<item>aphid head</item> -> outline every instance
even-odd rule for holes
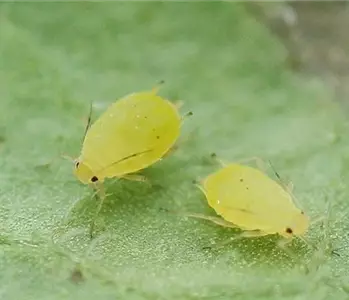
[[[295,215],[291,222],[291,226],[287,227],[284,230],[284,234],[282,234],[286,237],[301,236],[305,234],[310,224],[309,216],[305,215],[303,211],[301,211],[301,212]]]
[[[74,173],[77,178],[83,183],[86,184],[93,183],[98,181],[98,177],[95,176],[90,168],[84,163],[80,160],[78,159],[74,161]]]

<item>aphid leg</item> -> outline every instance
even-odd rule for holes
[[[299,263],[302,263],[294,252],[290,250],[291,249],[287,246],[291,243],[292,239],[293,238],[283,238],[277,242],[277,245],[290,257]]]
[[[319,216],[311,220],[311,224],[312,226],[316,224],[325,220],[326,219],[325,216]]]
[[[233,236],[235,237],[230,237],[229,239],[213,244],[209,246],[205,246],[201,249],[206,250],[218,249],[223,247],[229,244],[234,241],[238,240],[239,239],[243,237],[237,236]]]
[[[328,206],[327,211],[327,216],[318,216],[314,218],[310,221],[310,226],[313,226],[321,222],[321,230],[323,234],[323,236],[320,243],[323,247],[323,248],[327,248],[327,250],[332,247],[329,240],[330,239],[329,234],[329,221],[331,210],[330,206]],[[308,245],[316,250],[320,250],[318,249],[320,248],[311,243],[307,241],[304,241],[304,237],[302,240],[308,244]],[[331,253],[334,254],[335,251],[334,252],[332,248]],[[335,253],[335,254],[339,254],[337,253]]]
[[[203,184],[203,180],[193,180],[192,184],[193,183],[203,194],[207,194],[206,193],[202,185]]]
[[[184,104],[184,101],[180,100],[177,100],[174,104],[174,105],[178,111]]]
[[[99,203],[97,209],[93,218],[90,225],[90,229],[89,232],[91,239],[93,238],[93,234],[95,226],[95,222],[102,208],[106,196],[103,184],[98,182],[95,184],[95,188],[100,199],[99,198]]]
[[[190,213],[184,212],[172,211],[165,209],[161,209],[167,212],[177,214],[182,216],[206,220],[210,221],[220,226],[230,228],[234,228],[234,229],[238,228],[237,226],[221,218],[212,216],[208,216],[203,214],[195,213]],[[221,247],[227,244],[236,239],[238,238],[234,237],[227,241],[227,240],[222,243],[216,244],[214,246],[216,249],[216,246]],[[205,249],[211,249],[214,247],[210,246],[206,246],[202,248]]]
[[[249,231],[244,231],[240,234],[238,235],[242,238],[252,238],[265,236],[269,234],[270,233],[263,232],[265,231],[255,230],[247,230]]]
[[[132,181],[145,182],[147,182],[147,178],[143,175],[135,174],[127,174],[122,176],[121,177],[121,178]]]
[[[265,161],[259,157],[255,156],[254,157],[244,158],[237,161],[237,163],[242,164],[248,164],[252,162],[254,162],[259,170],[260,170],[266,174],[267,168]]]
[[[104,202],[104,199],[100,199],[98,207],[92,220],[91,221],[90,228],[89,232],[91,240],[93,238],[93,234],[95,226],[95,223],[99,213],[100,212]]]
[[[283,238],[279,240],[278,240],[277,244],[280,248],[285,249],[287,246],[288,245],[292,242],[292,238]]]
[[[36,248],[40,246],[40,243],[36,243],[32,241],[26,239],[18,238],[13,238],[9,236],[5,235],[1,235],[0,238],[0,245],[17,245],[28,246],[34,248]]]
[[[74,210],[74,209],[78,209],[80,204],[84,198],[79,198],[73,202],[70,206],[65,215],[64,218],[65,222],[66,220],[67,222],[70,215]],[[92,194],[91,198],[97,198],[98,192],[98,190],[97,190]]]
[[[326,253],[330,253],[331,255],[335,255],[339,257],[341,255],[337,252],[345,247],[335,248],[334,249],[333,244],[331,240],[330,233],[330,222],[332,211],[332,200],[331,200],[327,202],[326,216],[319,216],[317,217],[311,221],[311,225],[313,225],[319,222],[320,221],[325,220],[322,224],[323,226],[322,230],[323,234],[322,243],[324,246]],[[346,213],[345,213],[341,215],[343,216],[337,216],[337,219],[342,219],[343,217]]]
[[[221,167],[225,167],[228,163],[224,161],[219,158],[218,157],[216,153],[211,153],[211,158],[215,160],[217,164],[218,163]]]
[[[304,267],[306,273],[309,273],[309,269],[307,265],[303,263],[303,261],[298,257],[297,256],[294,251],[291,250],[288,246],[292,241],[294,239],[290,238],[283,238],[277,242],[277,245],[291,258],[296,262]],[[311,245],[304,237],[298,236],[296,237],[300,238],[303,241],[309,246],[311,246]]]
[[[306,244],[309,248],[314,248],[312,249],[318,250],[316,246],[307,239],[305,237],[301,236],[297,236],[297,238],[298,238]]]
[[[165,210],[167,212],[179,215],[186,217],[188,217],[206,220],[210,221],[216,224],[224,227],[233,228],[237,228],[236,225],[233,224],[219,217],[212,216],[208,216],[203,214],[195,213],[191,213],[175,211],[168,210],[162,209]]]
[[[102,182],[97,182],[96,187],[97,193],[100,199],[105,199],[106,197],[104,186]]]
[[[223,241],[213,245],[204,247],[204,249],[215,249],[220,248],[232,242],[243,238],[260,237],[267,235],[269,234],[262,231],[256,230],[252,230],[254,231],[245,231],[235,236]]]
[[[49,160],[45,162],[40,163],[35,166],[35,168],[40,169],[42,169],[50,167],[58,158],[59,157],[54,157]],[[61,156],[61,158],[67,159],[73,161],[74,161],[74,159],[70,157],[68,159],[68,156]]]

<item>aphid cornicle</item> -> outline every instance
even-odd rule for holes
[[[80,181],[86,184],[91,183],[102,182],[107,178],[115,177],[132,179],[132,176],[127,175],[143,169],[160,160],[173,146],[180,135],[181,117],[176,106],[169,101],[157,95],[157,88],[153,90],[131,94],[117,101],[108,108],[92,125],[87,131],[84,140],[80,156],[75,162],[75,174]],[[137,180],[138,176],[133,178]]]

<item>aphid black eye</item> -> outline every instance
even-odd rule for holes
[[[288,227],[288,229],[287,227],[285,231],[287,232],[285,233],[292,234],[293,232],[293,230],[292,229]]]
[[[78,168],[80,164],[80,162],[78,160],[75,164],[75,168]]]
[[[94,176],[91,178],[91,182],[95,182],[99,180],[98,179],[96,176]]]

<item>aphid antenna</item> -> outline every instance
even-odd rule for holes
[[[271,160],[268,160],[268,162],[274,173],[278,179],[278,180],[284,184],[282,179],[278,172],[276,170],[271,162]]]
[[[75,161],[75,157],[74,159],[73,157],[66,154],[61,154],[60,157],[66,160],[68,160],[74,162]]]
[[[91,100],[90,105],[89,114],[87,122],[84,133],[82,140],[82,144],[84,143],[86,136],[87,133],[91,125],[92,116],[93,104]]]
[[[318,250],[315,244],[311,243],[308,239],[303,236],[297,236],[298,240],[299,239],[303,242],[310,248],[315,249],[313,250]]]
[[[274,173],[278,179],[280,184],[286,192],[288,192],[291,196],[295,204],[300,208],[302,208],[302,206],[298,200],[295,196],[290,188],[286,185],[284,181],[280,175],[276,170],[270,160],[268,160],[270,166]]]

